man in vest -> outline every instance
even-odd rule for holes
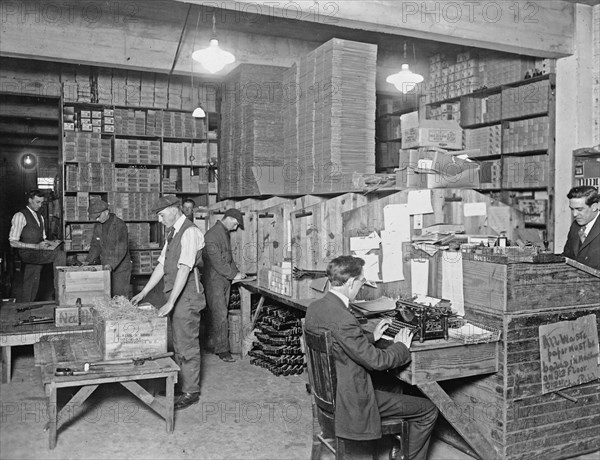
[[[40,283],[40,276],[43,265],[53,263],[53,268],[66,265],[66,254],[60,246],[56,246],[46,239],[45,225],[43,217],[40,211],[45,199],[44,193],[39,188],[28,192],[28,205],[13,216],[9,237],[11,247],[17,248],[21,260],[24,264],[22,292],[18,297],[18,302],[30,302],[35,301]],[[54,277],[55,295],[58,295],[57,282],[57,277],[54,270]]]
[[[152,210],[159,215],[159,220],[167,229],[167,238],[156,266],[148,282],[139,294],[133,297],[132,302],[136,306],[164,277],[164,291],[167,302],[159,309],[158,316],[165,316],[172,313],[171,320],[175,357],[181,369],[180,378],[182,394],[175,400],[175,409],[182,409],[198,402],[200,393],[200,377],[201,355],[199,339],[201,312],[205,307],[204,291],[196,268],[202,261],[201,253],[204,246],[204,239],[201,231],[182,213],[179,199],[174,196],[162,196]]]

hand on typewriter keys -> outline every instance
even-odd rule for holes
[[[392,323],[392,319],[390,318],[385,318],[380,321],[375,328],[373,332],[373,334],[375,342],[382,338],[383,335],[385,331],[389,328]]]
[[[408,328],[402,327],[399,332],[398,332],[394,338],[394,343],[400,342],[404,344],[409,349],[414,335],[414,330]]]

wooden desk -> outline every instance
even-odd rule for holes
[[[2,361],[2,383],[8,383],[11,379],[11,352],[13,346],[31,345],[39,342],[40,338],[47,335],[68,335],[73,334],[78,335],[84,332],[93,330],[91,326],[79,326],[57,327],[53,323],[45,324],[31,324],[15,326],[20,320],[26,319],[32,315],[39,317],[49,317],[54,318],[54,310],[56,306],[55,302],[8,303],[7,301],[0,304],[0,345]],[[35,308],[21,312],[17,310],[29,307],[36,307]]]
[[[56,447],[58,420],[62,421],[68,415],[73,415],[77,407],[83,404],[99,385],[106,383],[119,383],[166,420],[166,429],[169,434],[173,431],[174,417],[174,386],[177,381],[179,368],[171,358],[163,358],[137,365],[130,364],[106,366],[94,368],[84,375],[62,376],[55,376],[56,367],[65,367],[75,370],[82,370],[85,362],[100,361],[100,351],[91,339],[71,340],[56,336],[47,336],[34,345],[36,365],[41,367],[43,384],[48,398],[49,434],[49,449]],[[164,403],[158,400],[135,381],[166,378],[166,398]],[[82,387],[59,412],[57,405],[57,389],[71,387]]]
[[[498,371],[499,342],[494,342],[466,345],[455,339],[433,340],[422,342],[414,341],[410,348],[411,356],[411,363],[397,370],[397,377],[409,384],[417,386],[436,406],[448,421],[481,458],[492,460],[499,458],[497,451],[475,420],[464,420],[455,416],[456,404],[438,382],[492,374]],[[261,295],[260,308],[267,298],[304,312],[315,299],[293,299],[257,286],[255,282],[240,284],[248,293],[248,298],[242,297],[242,310],[246,302],[247,318],[250,318],[250,309],[249,294],[253,293]],[[381,319],[370,319],[363,327],[370,332]]]

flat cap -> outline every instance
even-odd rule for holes
[[[180,201],[178,197],[173,195],[166,195],[159,198],[155,203],[152,210],[153,213],[157,213],[168,207],[175,205],[179,205]]]
[[[100,199],[96,199],[91,201],[88,209],[88,213],[91,219],[94,220],[104,211],[108,209],[108,204],[104,201]]]
[[[239,228],[244,229],[243,213],[238,209],[232,208],[229,209],[224,212],[224,217],[231,217],[237,220],[238,224],[239,224]]]

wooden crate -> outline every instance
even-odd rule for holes
[[[569,305],[580,305],[600,304],[600,279],[563,263],[543,264],[502,264],[463,260],[463,275],[465,307],[489,313],[512,312],[538,310]]]
[[[542,394],[540,360],[539,327],[562,321],[571,321],[590,314],[595,314],[600,328],[600,304],[582,307],[571,302],[559,307],[550,307],[536,311],[508,313],[465,307],[467,317],[503,327],[503,335],[500,345],[498,373],[489,376],[462,379],[449,382],[444,386],[457,409],[456,416],[476,421],[481,429],[493,443],[498,453],[498,457],[509,460],[532,459],[560,459],[600,450],[600,438],[597,434],[597,428],[600,423],[600,381],[597,380],[561,390],[570,397],[576,398],[577,402],[569,400],[555,393]],[[570,283],[565,279],[565,287]],[[510,287],[510,280],[505,286]]]
[[[58,305],[63,306],[75,306],[77,299],[80,298],[83,304],[92,304],[95,299],[106,300],[110,298],[111,290],[110,271],[99,265],[94,266],[78,267],[63,266],[65,267],[56,267],[58,279]]]
[[[104,360],[156,355],[167,352],[167,317],[156,317],[149,319],[125,320],[106,320],[95,309],[93,314],[95,338]]]

